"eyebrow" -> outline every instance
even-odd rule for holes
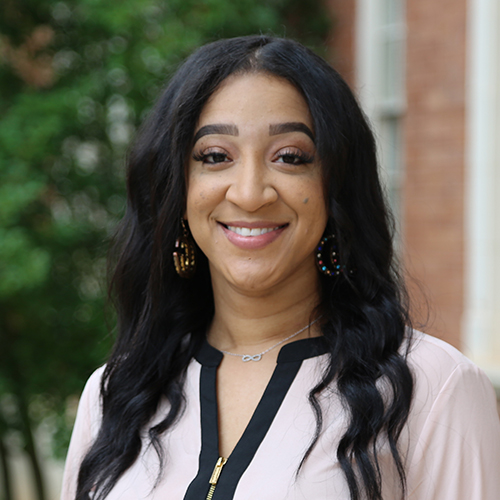
[[[193,145],[202,137],[206,135],[219,134],[223,135],[227,135],[238,136],[239,134],[238,128],[234,125],[230,124],[211,124],[202,127],[197,131],[193,139]]]
[[[314,143],[314,134],[308,126],[301,122],[285,122],[287,123],[274,124],[269,126],[269,135],[276,135],[293,132],[301,132],[305,134],[310,137]]]
[[[269,135],[271,136],[294,132],[301,132],[307,135],[314,143],[314,134],[308,126],[301,122],[284,122],[286,123],[274,124],[269,125]],[[193,139],[193,145],[202,137],[208,135],[214,135],[214,134],[238,136],[239,132],[237,126],[232,124],[210,124],[202,127],[197,131]]]

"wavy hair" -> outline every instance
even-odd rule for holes
[[[316,416],[316,429],[302,463],[306,460],[321,432],[323,419],[318,395],[334,384],[346,410],[347,426],[335,453],[344,473],[352,500],[382,500],[382,475],[377,454],[381,440],[388,444],[400,479],[402,498],[405,493],[405,473],[397,442],[410,410],[414,383],[406,359],[405,343],[409,318],[405,289],[394,266],[392,222],[378,177],[375,141],[369,125],[346,82],[325,61],[295,41],[265,36],[250,36],[218,41],[199,48],[178,70],[158,100],[140,132],[129,157],[127,185],[129,202],[116,239],[111,289],[118,315],[118,335],[101,383],[102,423],[98,434],[80,467],[76,500],[88,499],[92,490],[94,500],[104,499],[124,472],[135,462],[144,444],[143,431],[164,464],[164,451],[159,439],[181,415],[184,404],[183,383],[188,364],[201,343],[215,311],[207,258],[198,250],[198,267],[195,277],[187,281],[177,276],[172,261],[172,252],[185,208],[186,188],[185,168],[198,118],[207,100],[229,75],[260,72],[289,80],[304,96],[313,119],[317,152],[323,167],[329,215],[328,230],[336,232],[341,260],[356,272],[331,278],[321,275],[320,312],[323,316],[322,332],[329,346],[330,363],[318,385],[310,392],[309,399]],[[146,429],[164,397],[170,402],[170,410],[160,423]]]

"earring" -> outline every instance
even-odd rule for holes
[[[194,275],[196,268],[195,249],[195,245],[190,235],[183,219],[181,219],[182,229],[182,235],[175,241],[175,249],[173,253],[173,258],[176,271],[180,277],[188,279]]]
[[[317,248],[316,261],[318,268],[322,273],[328,276],[336,276],[345,271],[345,266],[339,264],[338,249],[334,234],[323,237]]]

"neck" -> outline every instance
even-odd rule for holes
[[[240,352],[247,350],[251,352],[263,350],[303,328],[316,318],[314,311],[319,302],[318,280],[316,274],[302,279],[293,285],[279,286],[262,294],[250,293],[244,290],[235,289],[225,282],[220,283],[213,279],[215,310],[215,315],[208,333],[208,341],[215,347],[219,349]],[[293,341],[312,336],[319,336],[320,328],[318,323],[308,328],[289,341]]]

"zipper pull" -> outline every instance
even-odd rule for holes
[[[217,483],[223,467],[227,461],[228,460],[222,457],[219,457],[209,481],[210,484],[215,486]]]
[[[206,500],[211,500],[213,495],[220,475],[223,467],[228,460],[222,457],[219,457],[212,473],[211,477],[209,481],[210,487]]]

